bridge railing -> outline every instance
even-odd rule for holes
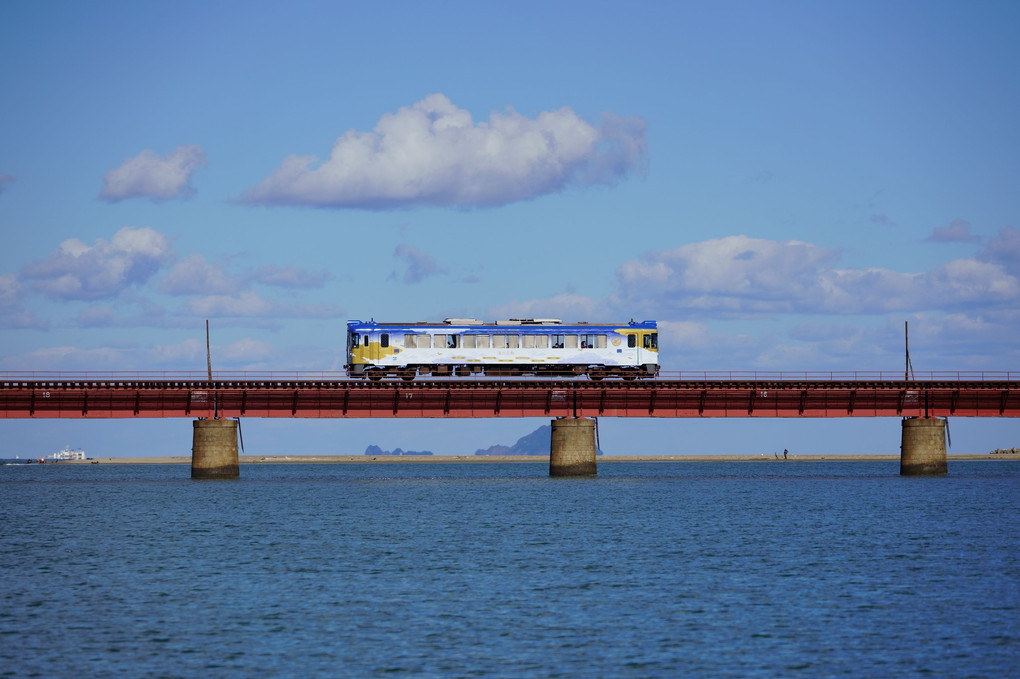
[[[662,370],[656,379],[662,381],[790,382],[796,381],[839,382],[904,381],[904,373],[900,371],[674,371]],[[93,382],[206,381],[209,375],[205,371],[0,371],[0,383],[83,381]],[[345,371],[213,371],[213,381],[260,381],[264,382],[339,381],[349,379]],[[922,382],[1020,382],[1020,371],[920,371],[913,374],[911,381]],[[428,381],[462,381],[466,378],[454,377],[433,378]],[[525,380],[535,378],[515,378]]]

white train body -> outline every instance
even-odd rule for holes
[[[588,375],[594,379],[609,377],[633,378],[654,376],[658,371],[658,340],[656,323],[652,321],[621,323],[563,323],[556,319],[517,319],[487,323],[471,319],[448,319],[441,323],[385,323],[348,321],[347,370],[351,376],[378,379],[391,376],[411,380],[417,375]]]

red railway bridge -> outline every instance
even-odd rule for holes
[[[238,419],[242,417],[339,418],[434,418],[551,417],[553,425],[550,446],[550,475],[595,475],[596,453],[593,417],[657,417],[661,418],[752,417],[820,418],[839,417],[902,417],[901,474],[940,475],[946,473],[945,417],[1020,417],[1020,373],[921,373],[904,380],[898,373],[664,373],[652,380],[524,379],[428,379],[409,382],[349,380],[341,373],[205,374],[190,373],[148,373],[134,374],[0,373],[0,418],[193,418],[192,478],[238,478]]]
[[[343,373],[214,373],[212,381],[203,373],[0,373],[0,418],[203,418],[280,417],[305,418],[560,417],[649,417],[672,418],[729,417],[1020,417],[1020,372],[954,372],[920,373],[905,381],[902,373],[866,372],[827,373],[705,372],[663,373],[656,379],[633,381],[592,381],[585,379],[427,379],[410,382],[349,380]]]

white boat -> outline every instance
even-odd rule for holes
[[[82,460],[86,460],[86,453],[81,449],[73,450],[66,446],[63,450],[45,457],[46,461],[59,461]]]

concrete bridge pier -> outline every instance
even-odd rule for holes
[[[238,421],[228,419],[199,419],[194,421],[191,479],[239,479],[238,433]]]
[[[595,420],[588,418],[560,418],[551,421],[552,430],[550,448],[550,476],[596,476],[596,459]]]
[[[902,433],[900,474],[915,476],[935,476],[947,474],[946,430],[946,420],[938,418],[915,418],[902,419]]]

